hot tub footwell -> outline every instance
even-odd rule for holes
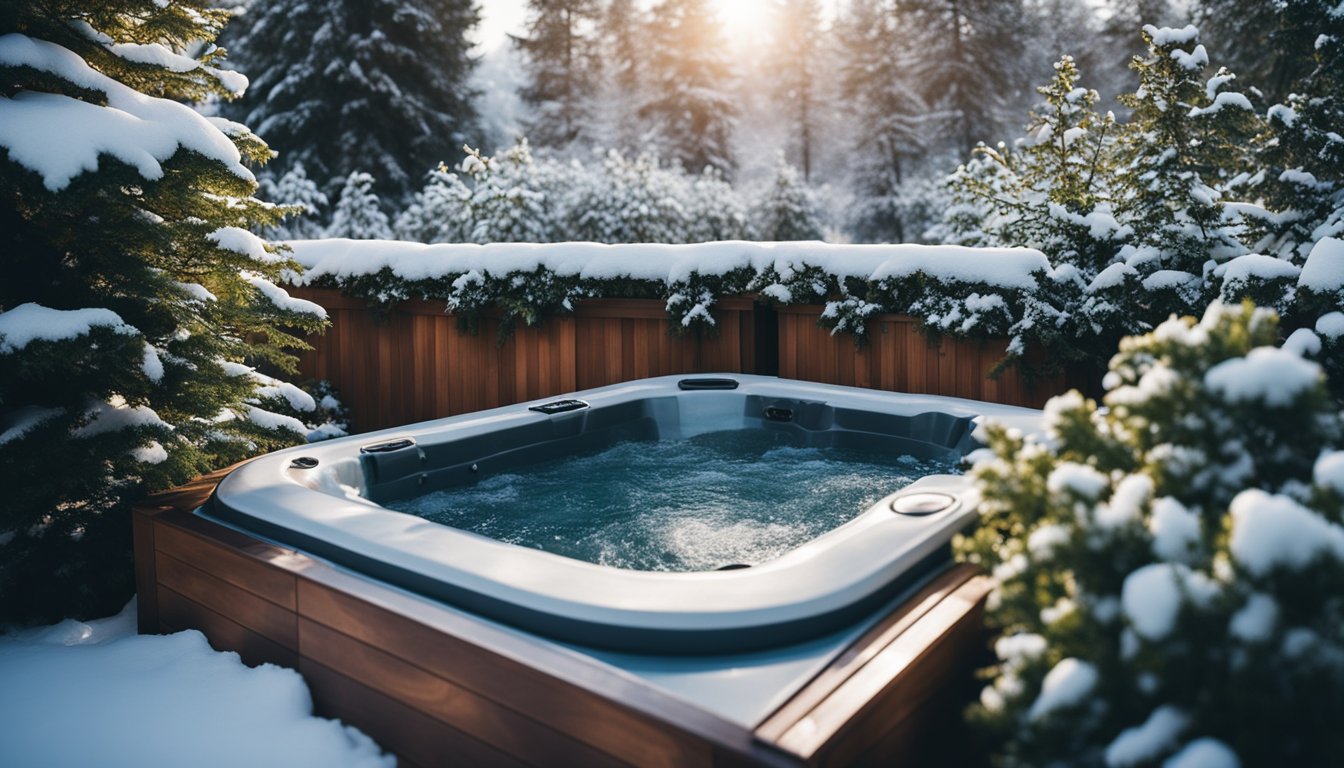
[[[974,763],[960,725],[960,710],[974,690],[969,672],[984,661],[983,605],[989,582],[968,566],[953,566],[935,576],[877,622],[764,719],[748,728],[578,650],[526,635],[193,515],[224,472],[145,503],[133,516],[141,632],[149,633],[199,629],[217,649],[237,651],[248,664],[274,663],[298,669],[309,683],[319,713],[358,726],[409,765],[585,765],[718,766],[933,765]]]

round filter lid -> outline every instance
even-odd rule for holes
[[[891,502],[891,508],[896,513],[915,516],[932,514],[949,509],[955,505],[957,501],[956,497],[948,494],[935,492],[922,492],[899,496]]]

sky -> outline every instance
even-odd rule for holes
[[[480,0],[482,21],[476,32],[477,43],[485,50],[491,50],[505,42],[509,33],[522,33],[526,20],[527,0]],[[750,39],[758,36],[766,25],[771,0],[711,0],[724,20],[729,39]],[[827,17],[831,14],[838,0],[822,0],[823,12]]]

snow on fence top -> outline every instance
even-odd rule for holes
[[[663,298],[672,322],[684,328],[716,324],[711,308],[720,296],[756,293],[782,304],[825,303],[822,319],[834,330],[863,334],[866,318],[881,311],[916,315],[932,328],[959,335],[1016,336],[1026,305],[1052,267],[1042,253],[1032,249],[912,245],[843,245],[814,242],[756,242],[732,241],[691,244],[629,244],[565,243],[423,244],[394,241],[330,239],[287,243],[306,273],[293,279],[300,283],[332,286],[382,303],[413,297],[446,300],[447,309],[469,319],[488,307],[504,309],[503,334],[519,320],[531,325],[549,314],[573,310],[575,300],[605,296]]]
[[[1037,286],[1035,274],[1051,270],[1047,258],[1038,250],[914,245],[840,245],[815,242],[768,243],[733,241],[692,244],[644,244],[610,245],[591,243],[420,244],[407,242],[333,239],[289,242],[296,260],[306,268],[304,283],[327,277],[341,279],[375,274],[385,269],[405,281],[435,280],[475,273],[499,276],[545,270],[556,275],[591,280],[635,279],[673,284],[688,281],[694,276],[717,276],[744,269],[762,274],[770,270],[785,278],[811,267],[838,278],[878,281],[921,274],[938,280],[987,285],[1006,289],[1031,290]]]

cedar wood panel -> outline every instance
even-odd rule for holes
[[[300,355],[300,371],[305,377],[330,380],[350,412],[354,432],[386,428],[648,377],[711,372],[758,373],[778,359],[778,375],[789,378],[893,391],[946,395],[1036,408],[1070,387],[1063,375],[1030,383],[1015,366],[992,380],[987,375],[1006,352],[1006,340],[975,341],[924,336],[915,317],[879,315],[870,322],[866,341],[860,345],[851,334],[834,335],[817,324],[821,306],[757,307],[753,299],[730,297],[717,302],[715,329],[672,335],[662,301],[641,299],[597,299],[580,302],[574,314],[549,318],[538,327],[519,326],[501,343],[498,317],[485,315],[474,334],[460,332],[456,316],[446,314],[442,302],[407,300],[384,312],[329,289],[291,288],[291,294],[326,306],[332,323],[326,332],[309,338],[314,348]],[[758,314],[777,313],[778,334],[757,333]],[[759,349],[764,342],[777,348]]]

